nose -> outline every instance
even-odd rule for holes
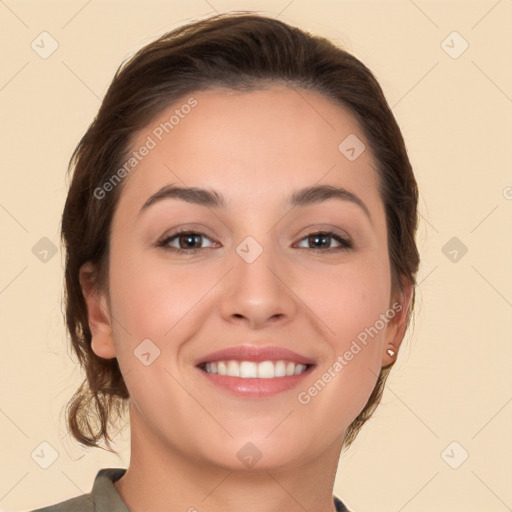
[[[253,261],[244,258],[237,253],[233,254],[233,268],[223,283],[223,287],[221,303],[221,314],[226,321],[243,324],[252,329],[260,329],[276,323],[285,324],[291,321],[298,312],[298,300],[293,291],[293,277],[288,264],[271,249],[263,248],[261,254]]]

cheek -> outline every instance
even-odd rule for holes
[[[201,279],[194,279],[191,283],[191,273],[183,267],[170,270],[169,264],[163,260],[153,260],[145,256],[143,252],[137,253],[133,251],[117,251],[114,246],[111,252],[111,262],[116,262],[112,267],[110,278],[111,294],[114,307],[113,314],[126,328],[134,338],[161,339],[186,313],[204,292]],[[121,252],[124,256],[120,257]]]
[[[311,292],[308,296],[307,304],[317,315],[325,327],[330,346],[325,358],[321,363],[324,370],[319,380],[309,383],[312,387],[305,391],[307,395],[302,397],[304,402],[311,398],[311,405],[319,411],[328,404],[334,416],[351,422],[364,407],[375,385],[381,366],[381,349],[387,325],[382,316],[389,310],[390,282],[389,267],[386,260],[374,258],[356,265],[334,268],[324,274],[319,272],[303,278],[304,283]]]
[[[372,254],[350,264],[342,264],[329,267],[319,267],[300,278],[300,296],[305,298],[305,302],[321,320],[328,329],[332,343],[338,351],[344,350],[347,344],[367,328],[373,325],[389,308],[390,288],[390,279],[389,266],[386,260],[378,258]]]
[[[216,280],[211,275],[206,282],[199,277],[191,283],[190,272],[182,268],[171,272],[168,264],[151,261],[147,258],[125,251],[125,257],[118,257],[123,251],[116,252],[114,247],[111,253],[112,260],[117,263],[111,267],[110,281],[114,320],[113,325],[113,334],[117,355],[132,401],[142,415],[149,416],[162,409],[162,404],[169,402],[179,409],[184,411],[189,404],[189,397],[172,378],[167,372],[174,373],[173,361],[178,357],[179,343],[169,343],[175,338],[179,341],[183,336],[183,329],[192,321],[194,329],[198,324],[194,320],[194,315],[190,313],[194,305],[207,291]],[[169,425],[175,420],[170,411],[160,413],[163,421]],[[146,366],[144,360],[144,353],[149,353],[151,362]]]

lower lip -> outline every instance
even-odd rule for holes
[[[290,390],[298,386],[310,374],[314,367],[312,366],[307,368],[304,372],[298,375],[269,378],[265,379],[261,378],[245,378],[226,376],[217,374],[209,373],[199,368],[199,370],[211,383],[228,391],[232,394],[239,397],[260,398],[270,397],[282,392]]]

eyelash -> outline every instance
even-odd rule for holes
[[[206,234],[194,231],[187,230],[183,230],[168,236],[157,242],[157,246],[162,247],[177,254],[194,254],[205,249],[213,249],[211,248],[196,248],[184,249],[168,246],[169,242],[182,235],[198,235],[211,240]],[[309,237],[317,235],[334,239],[342,245],[339,247],[325,249],[321,248],[304,248],[304,249],[316,252],[339,252],[347,251],[353,248],[352,242],[344,238],[333,232],[320,231],[316,232],[313,232],[307,235],[300,240],[301,241]]]

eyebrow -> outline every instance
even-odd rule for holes
[[[152,205],[161,201],[171,199],[175,199],[212,208],[216,208],[227,209],[227,202],[223,195],[216,191],[197,187],[184,187],[173,185],[166,185],[148,198],[139,211],[139,216]],[[367,206],[358,196],[342,187],[337,187],[330,185],[316,185],[297,190],[290,195],[287,202],[290,207],[303,207],[315,204],[331,199],[336,199],[350,202],[359,206],[364,212],[371,222],[372,220],[371,215]]]

